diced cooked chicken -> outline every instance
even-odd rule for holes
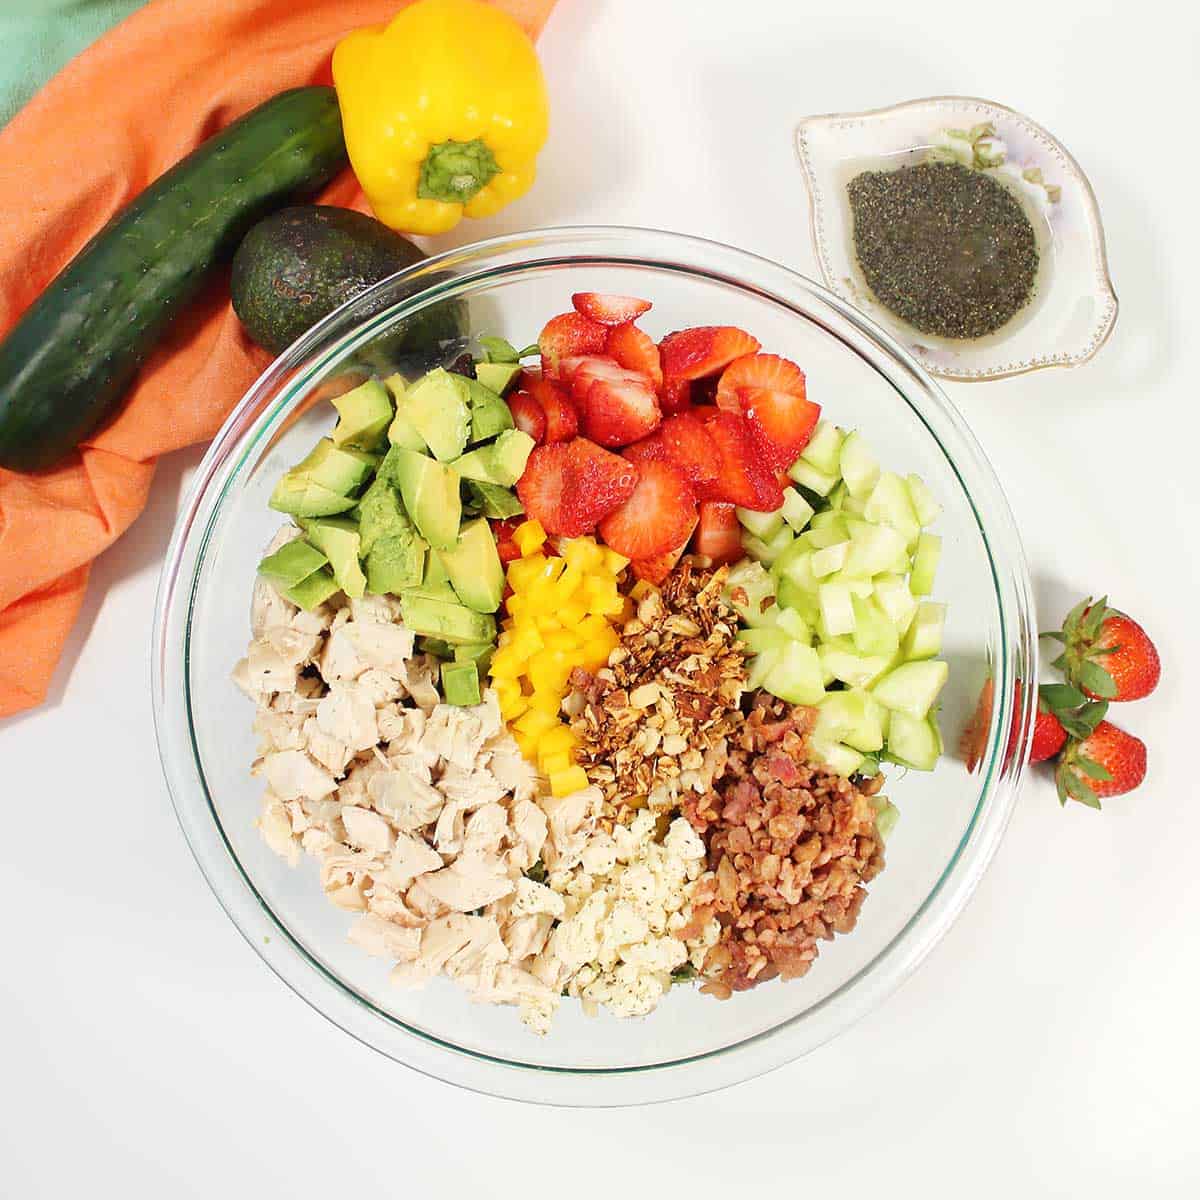
[[[378,743],[379,737],[375,705],[369,692],[357,684],[339,684],[334,685],[319,703],[316,715],[317,725],[324,734],[343,743],[356,753],[373,748]]]
[[[309,754],[316,762],[336,777],[341,776],[345,771],[353,756],[351,749],[343,742],[326,734],[320,727],[315,716],[306,720],[302,727],[303,743]]]
[[[269,847],[287,861],[289,865],[294,867],[299,860],[299,847],[293,833],[290,819],[282,800],[268,792],[264,799],[262,811],[258,821],[258,826]]]
[[[432,920],[423,932],[417,957],[410,963],[402,963],[392,971],[392,981],[402,986],[422,986],[426,981],[442,971],[448,961],[456,954],[470,944],[478,926],[492,924],[488,918],[466,916],[459,913],[452,913]]]
[[[398,829],[408,832],[415,831],[435,821],[444,804],[444,798],[438,790],[411,771],[405,763],[394,759],[390,769],[374,774],[366,787],[374,807]]]
[[[251,626],[254,637],[259,639],[270,629],[290,626],[294,614],[301,610],[289,601],[267,580],[260,578],[256,580],[253,591],[251,605]],[[300,530],[294,530],[298,536]]]
[[[298,750],[304,747],[303,719],[296,714],[279,712],[260,707],[256,712],[254,722],[254,730],[258,737],[260,753],[265,754],[278,750]]]
[[[340,813],[349,844],[378,858],[391,855],[395,838],[392,828],[384,818],[372,810],[355,806],[345,806]]]
[[[368,594],[358,598],[352,598],[349,603],[350,619],[357,623],[373,622],[388,625],[398,625],[401,610],[399,600],[385,595]]]
[[[407,662],[399,677],[416,705],[427,713],[434,710],[439,706],[440,700],[436,682],[440,668],[437,659],[430,655],[421,655]]]
[[[422,929],[399,925],[373,912],[368,912],[354,922],[349,931],[349,940],[373,956],[392,959],[402,962],[412,961],[418,955],[422,938]]]
[[[513,918],[504,926],[504,938],[512,960],[515,964],[537,955],[543,950],[553,925],[553,917],[545,913],[537,913]]]
[[[417,877],[442,869],[443,864],[441,856],[422,839],[400,831],[395,836],[395,843],[385,871],[380,879],[403,892]]]
[[[548,832],[548,822],[544,811],[533,800],[519,800],[512,805],[510,811],[510,821],[515,839],[515,845],[509,856],[517,869],[523,871],[529,869],[540,857]]]
[[[373,668],[362,673],[356,680],[356,685],[359,691],[368,697],[377,709],[402,699],[407,692],[398,678],[384,671]],[[384,741],[390,740],[380,730],[380,739]]]
[[[470,912],[511,893],[515,887],[515,882],[497,869],[500,865],[494,857],[464,854],[457,858],[450,866],[423,876],[419,882],[426,892],[448,908],[457,912]]]
[[[537,793],[538,779],[535,767],[526,759],[513,738],[505,732],[487,742],[487,768],[504,790],[513,794],[516,800],[531,800]]]
[[[553,918],[560,918],[564,915],[565,907],[563,897],[552,889],[525,877],[521,877],[516,882],[515,894],[511,906],[511,911],[514,916],[523,916],[546,914]]]
[[[450,763],[444,769],[437,783],[438,790],[449,800],[463,802],[472,806],[499,802],[505,797],[506,791],[492,773],[486,770],[469,769]]]
[[[368,669],[368,664],[360,657],[358,647],[351,628],[345,623],[330,632],[319,659],[319,666],[322,677],[328,685],[338,681],[354,681]]]
[[[586,847],[602,801],[602,794],[598,788],[588,787],[563,797],[544,797],[541,802],[548,816],[549,836],[542,855],[546,864],[551,870],[564,870],[578,864]]]
[[[400,625],[372,620],[362,621],[356,619],[346,627],[352,639],[359,657],[367,667],[384,671],[401,679],[413,652],[414,636],[411,631]]]
[[[498,857],[501,844],[506,835],[508,827],[508,812],[500,803],[488,803],[478,808],[466,818],[462,849],[460,853],[465,856]]]
[[[256,699],[260,693],[266,695],[282,692],[292,692],[296,690],[300,672],[300,664],[281,653],[267,641],[258,640],[250,644],[246,657],[237,664],[234,673],[234,681],[252,699]]]
[[[303,797],[318,799],[333,793],[337,787],[334,777],[327,771],[320,767],[302,751],[288,750],[267,755],[264,761],[265,773],[271,790],[282,799],[287,800]]]

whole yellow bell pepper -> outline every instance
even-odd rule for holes
[[[333,71],[350,161],[378,219],[398,231],[430,235],[452,229],[464,215],[477,218],[492,214],[527,191],[535,179],[536,158],[548,134],[548,98],[540,66],[530,38],[510,15],[480,0],[417,0],[386,25],[357,30],[335,46]]]

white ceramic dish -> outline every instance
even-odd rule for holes
[[[975,381],[1001,378],[1044,367],[1080,365],[1102,347],[1117,320],[1118,302],[1108,271],[1103,229],[1095,195],[1080,165],[1048,131],[1009,108],[973,97],[932,97],[871,111],[813,116],[798,123],[795,144],[811,196],[813,239],[825,282],[837,294],[888,329],[930,373],[950,380]],[[1034,225],[1042,258],[1033,299],[1006,325],[987,338],[959,341],[925,336],[883,307],[869,292],[856,261],[846,185],[853,176],[866,169],[892,169],[924,160],[943,130],[968,129],[990,122],[1008,152],[998,177],[1020,196]],[[1046,189],[1022,180],[1023,172],[1040,171]],[[1055,188],[1053,202],[1045,193]]]

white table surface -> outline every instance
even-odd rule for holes
[[[972,93],[1012,105],[1054,130],[1089,172],[1102,206],[1121,314],[1112,342],[1085,368],[949,389],[991,456],[1023,531],[1045,627],[1054,625],[1075,597],[1104,590],[1151,629],[1166,662],[1158,693],[1116,716],[1150,743],[1151,771],[1143,789],[1094,811],[1062,810],[1044,777],[1028,784],[999,855],[969,908],[917,975],[868,1019],[805,1060],[720,1094],[651,1108],[588,1113],[528,1108],[461,1092],[394,1065],[327,1024],[274,977],[221,913],[181,839],[161,777],[150,722],[148,643],[158,563],[197,452],[162,465],[147,514],[97,566],[81,624],[48,707],[0,725],[0,785],[7,836],[0,840],[0,1194],[26,1200],[83,1193],[145,1197],[408,1195],[652,1194],[718,1196],[763,1177],[800,1195],[877,1192],[928,1197],[1194,1197],[1199,1193],[1200,815],[1188,684],[1200,676],[1195,623],[1200,590],[1196,292],[1197,18],[1191,6],[1089,2],[800,4],[793,0],[562,0],[541,42],[555,108],[553,132],[535,193],[494,221],[470,227],[457,240],[546,223],[606,222],[660,226],[727,241],[815,274],[804,188],[789,141],[797,117],[945,93]]]

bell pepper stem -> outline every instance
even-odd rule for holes
[[[465,142],[450,140],[431,146],[421,166],[418,187],[418,197],[446,202],[466,204],[501,170],[491,151],[481,138]]]

